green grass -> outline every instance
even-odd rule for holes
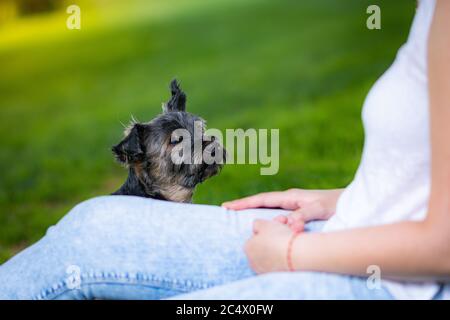
[[[126,171],[113,161],[109,147],[121,139],[122,123],[127,123],[131,114],[141,120],[148,120],[160,112],[161,102],[168,99],[167,84],[175,76],[179,78],[188,94],[188,110],[206,118],[210,128],[280,128],[280,172],[274,176],[260,176],[258,165],[227,165],[220,175],[199,186],[194,202],[213,204],[257,192],[295,187],[312,188],[343,187],[350,181],[359,162],[363,139],[360,114],[365,95],[375,80],[391,63],[399,46],[405,41],[415,6],[414,1],[256,0],[181,1],[178,6],[172,1],[136,1],[127,7],[117,2],[101,11],[88,10],[82,17],[82,31],[66,31],[63,15],[51,15],[20,21],[14,27],[3,26],[0,35],[0,263],[24,246],[37,240],[73,206],[84,199],[112,192],[126,177]],[[382,8],[382,31],[370,31],[365,28],[366,7],[375,2]]]

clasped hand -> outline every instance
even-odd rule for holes
[[[306,222],[314,220],[325,220],[331,217],[334,213],[337,199],[342,190],[312,190],[290,189],[286,191],[263,193],[232,201],[223,203],[223,206],[232,210],[239,210],[262,207],[269,208],[280,208],[292,211],[286,215],[281,215],[276,217],[272,220],[266,220],[258,219],[254,221],[253,228],[253,235],[246,243],[244,248],[251,267],[258,274],[267,272],[288,271],[287,254],[288,243],[294,233],[302,232]]]

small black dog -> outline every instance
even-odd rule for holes
[[[201,118],[185,111],[186,107],[186,96],[175,79],[170,83],[171,95],[171,100],[163,105],[163,113],[147,123],[138,123],[134,121],[125,131],[125,138],[118,144],[112,148],[113,153],[118,161],[129,169],[129,174],[125,183],[112,195],[131,195],[180,202],[191,202],[193,193],[196,185],[219,172],[226,158],[225,151],[216,138],[204,135],[205,121]],[[216,159],[213,163],[204,161],[205,154]],[[174,161],[173,154],[180,156],[183,161]],[[189,135],[179,135],[179,128]],[[195,148],[194,144],[200,145],[200,148]]]

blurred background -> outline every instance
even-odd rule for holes
[[[110,147],[121,139],[123,126],[133,116],[142,121],[148,121],[161,111],[161,102],[169,100],[168,82],[177,76],[188,95],[188,110],[207,119],[210,128],[280,128],[280,170],[276,176],[260,176],[258,165],[228,165],[220,174],[199,187],[194,199],[196,203],[219,204],[223,201],[259,192],[293,187],[312,188],[342,187],[350,182],[359,162],[363,140],[360,112],[364,98],[372,84],[393,61],[397,49],[406,39],[415,8],[414,0],[345,0],[136,0],[128,1],[112,0],[68,1],[46,0],[0,0],[0,263],[44,235],[47,228],[58,221],[71,207],[83,200],[116,191],[128,173],[113,160]],[[382,30],[366,29],[366,7],[371,4],[379,4],[382,16]],[[81,30],[69,30],[66,26],[66,6],[76,3],[81,9]]]

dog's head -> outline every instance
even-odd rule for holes
[[[195,186],[210,177],[218,173],[225,161],[226,156],[225,151],[218,141],[213,137],[205,135],[205,121],[201,118],[186,111],[186,95],[180,88],[176,80],[172,80],[170,87],[172,96],[168,103],[163,104],[163,113],[147,123],[133,122],[125,131],[125,138],[111,149],[118,161],[131,169],[145,188],[149,196],[161,196],[166,199],[181,202],[190,201]]]

